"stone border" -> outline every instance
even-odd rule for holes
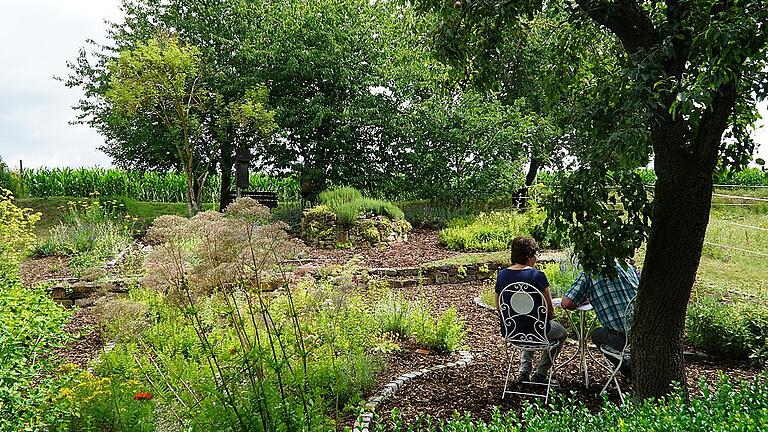
[[[459,360],[426,368],[401,375],[385,385],[377,394],[368,399],[364,407],[364,411],[358,416],[354,423],[352,430],[354,432],[369,432],[371,423],[375,412],[378,406],[398,390],[408,384],[412,381],[429,373],[453,367],[462,368],[466,367],[474,362],[474,356],[468,351],[459,351]]]
[[[431,285],[452,284],[486,280],[493,278],[499,269],[506,267],[509,263],[494,261],[483,261],[474,263],[463,264],[425,265],[421,267],[381,268],[369,268],[369,274],[388,279],[391,288],[401,288],[422,285]],[[556,263],[562,261],[560,254],[558,252],[542,255],[539,263]]]

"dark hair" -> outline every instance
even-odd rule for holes
[[[533,238],[525,236],[513,238],[511,245],[511,254],[510,256],[512,264],[526,264],[531,258],[535,256],[538,251],[538,244]]]

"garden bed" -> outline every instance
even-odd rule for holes
[[[504,348],[498,335],[498,319],[493,311],[486,310],[475,304],[473,298],[485,287],[481,282],[443,285],[430,290],[421,289],[421,293],[435,310],[440,311],[454,306],[467,324],[467,334],[466,343],[475,358],[474,364],[462,369],[452,369],[436,372],[427,380],[420,381],[417,385],[407,386],[399,390],[396,396],[385,401],[378,409],[379,416],[386,424],[394,409],[400,410],[400,418],[406,423],[422,414],[444,419],[450,418],[455,412],[468,412],[475,418],[488,420],[497,406],[503,411],[511,410],[520,412],[524,398],[513,395],[500,399],[506,369]],[[598,394],[607,377],[606,372],[590,360],[589,366],[591,386],[586,389],[574,363],[558,371],[562,393],[573,393],[573,400],[577,400],[597,412],[602,405],[602,399]],[[741,363],[721,361],[704,361],[697,360],[688,363],[688,388],[692,395],[702,394],[698,379],[704,378],[710,386],[718,382],[718,374],[725,373],[735,381],[754,378],[761,370]],[[561,358],[568,358],[576,349],[575,344],[566,343],[561,354]],[[416,288],[404,288],[406,297],[415,297],[420,290]],[[617,403],[618,396],[615,391],[609,391],[609,399]],[[631,390],[631,384],[621,379],[622,390]]]

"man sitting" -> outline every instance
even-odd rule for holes
[[[621,353],[625,345],[627,336],[624,330],[624,314],[631,299],[636,295],[639,282],[637,272],[629,265],[622,266],[617,260],[615,264],[617,276],[609,279],[601,275],[590,277],[582,271],[562,299],[561,307],[565,309],[574,309],[579,305],[589,301],[593,308],[602,327],[595,330],[592,334],[592,340],[597,346],[608,345]],[[629,361],[623,361],[619,371],[626,377],[631,379],[631,366]],[[618,360],[610,356],[605,357],[618,367]],[[631,315],[627,320],[628,325],[633,324]]]

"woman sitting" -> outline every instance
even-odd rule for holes
[[[542,293],[546,303],[547,337],[551,342],[558,339],[564,340],[566,336],[566,331],[564,327],[553,319],[554,315],[548,280],[544,273],[534,268],[537,261],[538,246],[535,240],[529,237],[517,237],[511,243],[511,266],[499,271],[495,287],[496,295],[496,307],[499,311],[499,295],[505,287],[518,282],[523,282],[533,286]],[[547,382],[547,374],[553,362],[553,358],[559,353],[562,342],[552,352],[552,359],[549,350],[543,352],[535,373],[532,378],[532,382],[543,383]],[[534,351],[523,351],[518,376],[518,382],[530,380]],[[506,337],[505,325],[502,321],[502,336]]]

